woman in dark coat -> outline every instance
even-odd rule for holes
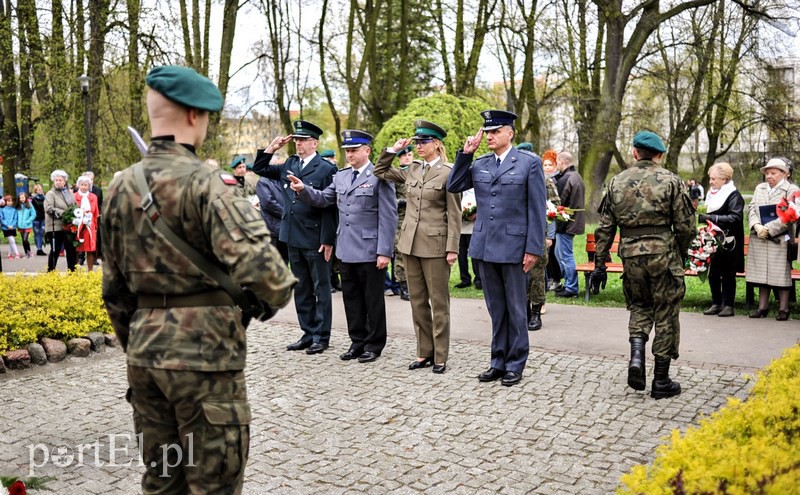
[[[706,199],[707,213],[699,216],[700,223],[710,221],[724,230],[725,241],[711,257],[708,277],[712,298],[712,306],[703,313],[707,315],[717,315],[721,317],[734,316],[734,308],[737,272],[744,272],[744,233],[743,222],[744,200],[732,181],[733,170],[729,163],[715,163],[709,170],[709,191]]]

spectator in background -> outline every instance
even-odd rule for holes
[[[99,211],[97,196],[90,191],[92,180],[88,177],[82,176],[77,179],[76,183],[78,190],[75,194],[75,199],[77,203],[82,211],[81,222],[76,237],[78,240],[78,244],[75,248],[78,253],[85,253],[86,259],[87,270],[91,272],[96,261],[97,255],[97,234]]]
[[[547,238],[552,240],[548,248],[546,274],[547,279],[546,284],[546,290],[562,290],[564,285],[561,285],[562,275],[560,266],[555,254],[556,238],[554,229],[551,237],[549,234]],[[559,173],[556,164],[557,158],[557,154],[554,150],[550,149],[543,153],[542,157],[543,169],[546,178],[555,185],[554,177]],[[544,305],[540,314],[545,314]],[[552,229],[556,226],[552,223]]]
[[[779,302],[779,309],[776,320],[781,321],[788,320],[789,289],[792,285],[787,237],[788,225],[784,224],[777,216],[775,205],[785,198],[790,198],[800,189],[788,181],[789,168],[786,162],[779,158],[773,158],[760,170],[765,176],[765,182],[758,185],[748,206],[748,224],[751,232],[746,263],[746,281],[759,286],[759,307],[748,316],[752,318],[764,318],[768,315],[769,297],[772,288],[776,291]]]
[[[722,229],[725,237],[724,244],[711,256],[708,277],[712,299],[712,306],[703,313],[706,315],[717,315],[721,317],[733,317],[736,287],[736,272],[744,272],[744,234],[743,221],[744,199],[733,183],[733,169],[728,163],[720,162],[709,168],[709,179],[710,189],[706,199],[707,213],[699,215],[699,221],[703,223],[710,221]]]
[[[261,177],[257,183],[255,192],[259,202],[259,210],[265,222],[270,233],[270,242],[279,252],[285,263],[289,262],[289,254],[287,244],[279,239],[280,226],[284,208],[283,195],[279,184],[277,180]]]
[[[473,281],[470,275],[469,268],[469,261],[468,252],[477,213],[474,189],[470,188],[462,193],[461,208],[462,206],[462,222],[459,245],[458,262],[461,282],[454,286],[460,289],[469,287]],[[479,265],[481,261],[472,257],[472,271],[474,275],[474,284],[476,289],[482,290]],[[476,209],[474,213],[469,213],[474,208]]]
[[[51,180],[53,187],[45,196],[45,201],[44,205],[46,222],[46,233],[49,237],[50,249],[48,261],[48,271],[54,271],[61,251],[65,249],[68,270],[74,272],[77,260],[75,247],[72,242],[67,242],[66,233],[63,227],[62,218],[66,209],[75,204],[75,198],[67,184],[68,174],[62,170],[56,170],[51,173]]]
[[[9,245],[9,250],[8,259],[21,258],[19,251],[16,245],[17,225],[17,209],[13,197],[7,194],[4,198],[4,205],[0,213],[0,227]]]
[[[689,179],[688,184],[690,197],[696,209],[698,203],[704,198],[703,189],[701,185],[699,185],[695,179]]]
[[[325,160],[336,166],[337,165],[335,151],[331,149],[326,149],[320,153],[320,157]]]
[[[30,233],[33,229],[33,223],[36,217],[36,211],[25,192],[21,192],[18,197],[17,206],[17,228],[21,235],[24,252],[27,258],[31,258],[31,246],[29,240]]]
[[[573,250],[574,235],[583,235],[585,230],[585,216],[583,211],[576,211],[571,221],[556,223],[556,240],[555,253],[564,278],[564,286],[562,290],[554,292],[559,297],[576,297],[579,292],[579,286]],[[557,156],[556,164],[559,171],[555,178],[559,196],[562,206],[578,210],[584,210],[585,184],[573,165],[573,158],[570,152],[562,151]]]
[[[94,184],[95,174],[91,171],[85,171],[82,175],[89,178],[91,182],[90,192],[96,196],[97,200],[97,207],[98,211],[97,214],[98,218],[95,219],[96,239],[95,259],[98,264],[100,259],[102,256],[102,242],[100,231],[96,229],[100,224],[100,219],[99,218],[102,213],[103,193],[102,188]]]
[[[31,197],[31,202],[35,210],[36,215],[33,226],[34,241],[37,249],[36,254],[38,256],[45,256],[46,254],[43,250],[44,241],[45,219],[44,203],[45,197],[41,184],[36,183],[33,189],[33,193]]]

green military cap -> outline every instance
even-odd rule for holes
[[[319,139],[322,133],[323,133],[322,129],[310,122],[301,120],[297,120],[293,123],[295,131],[292,137],[297,138],[310,138]]]
[[[425,120],[416,120],[414,124],[415,128],[415,136],[411,139],[422,139],[435,138],[441,140],[447,136],[447,132],[443,128],[436,124]]]
[[[664,153],[667,151],[661,138],[656,134],[650,131],[640,131],[634,136],[632,144],[634,148],[644,149],[660,153]]]
[[[175,66],[159,66],[151,69],[146,78],[146,83],[149,87],[165,96],[169,100],[187,107],[212,112],[219,112],[223,107],[223,96],[217,87],[206,77],[187,67]]]
[[[320,155],[323,158],[335,158],[335,151],[331,149],[326,149],[321,152]]]
[[[239,165],[243,163],[246,163],[246,159],[244,156],[240,155],[236,155],[233,159],[231,163],[230,168],[233,169],[237,167]]]
[[[410,153],[413,151],[413,147],[410,145],[409,145],[404,148],[403,148],[396,153],[396,156],[399,157],[408,153]]]
[[[517,145],[517,149],[532,152],[534,151],[532,143],[528,142],[522,142]]]

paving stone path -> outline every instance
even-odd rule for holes
[[[337,355],[346,350],[347,335],[335,331],[333,348],[319,356],[285,352],[285,344],[296,339],[298,327],[284,324],[264,324],[250,328],[247,382],[253,416],[251,448],[244,494],[413,493],[440,494],[508,493],[557,494],[612,494],[621,475],[635,464],[652,461],[655,448],[672,429],[684,429],[724,405],[728,396],[745,397],[751,384],[744,377],[745,370],[727,366],[712,369],[683,366],[674,368],[685,392],[677,398],[657,401],[624,386],[626,361],[621,358],[532,350],[522,385],[507,388],[495,383],[479,383],[475,377],[488,365],[489,346],[468,342],[453,342],[447,374],[435,375],[427,370],[407,371],[407,365],[416,352],[413,338],[392,337],[382,357],[374,363],[341,362]],[[141,471],[135,460],[130,466],[121,465],[135,455],[130,407],[124,400],[126,385],[124,356],[120,350],[107,350],[104,354],[0,377],[0,475],[27,475],[33,448],[36,476],[54,476],[48,487],[56,494],[138,494]],[[78,445],[97,443],[101,448],[84,448],[83,463],[78,462]],[[115,435],[115,466],[110,466],[110,435]],[[95,451],[103,466],[96,466]],[[46,465],[44,449],[50,450]]]

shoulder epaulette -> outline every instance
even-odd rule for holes
[[[488,153],[487,153],[473,160],[474,161],[476,161],[488,158],[494,156],[494,153],[492,152]]]

